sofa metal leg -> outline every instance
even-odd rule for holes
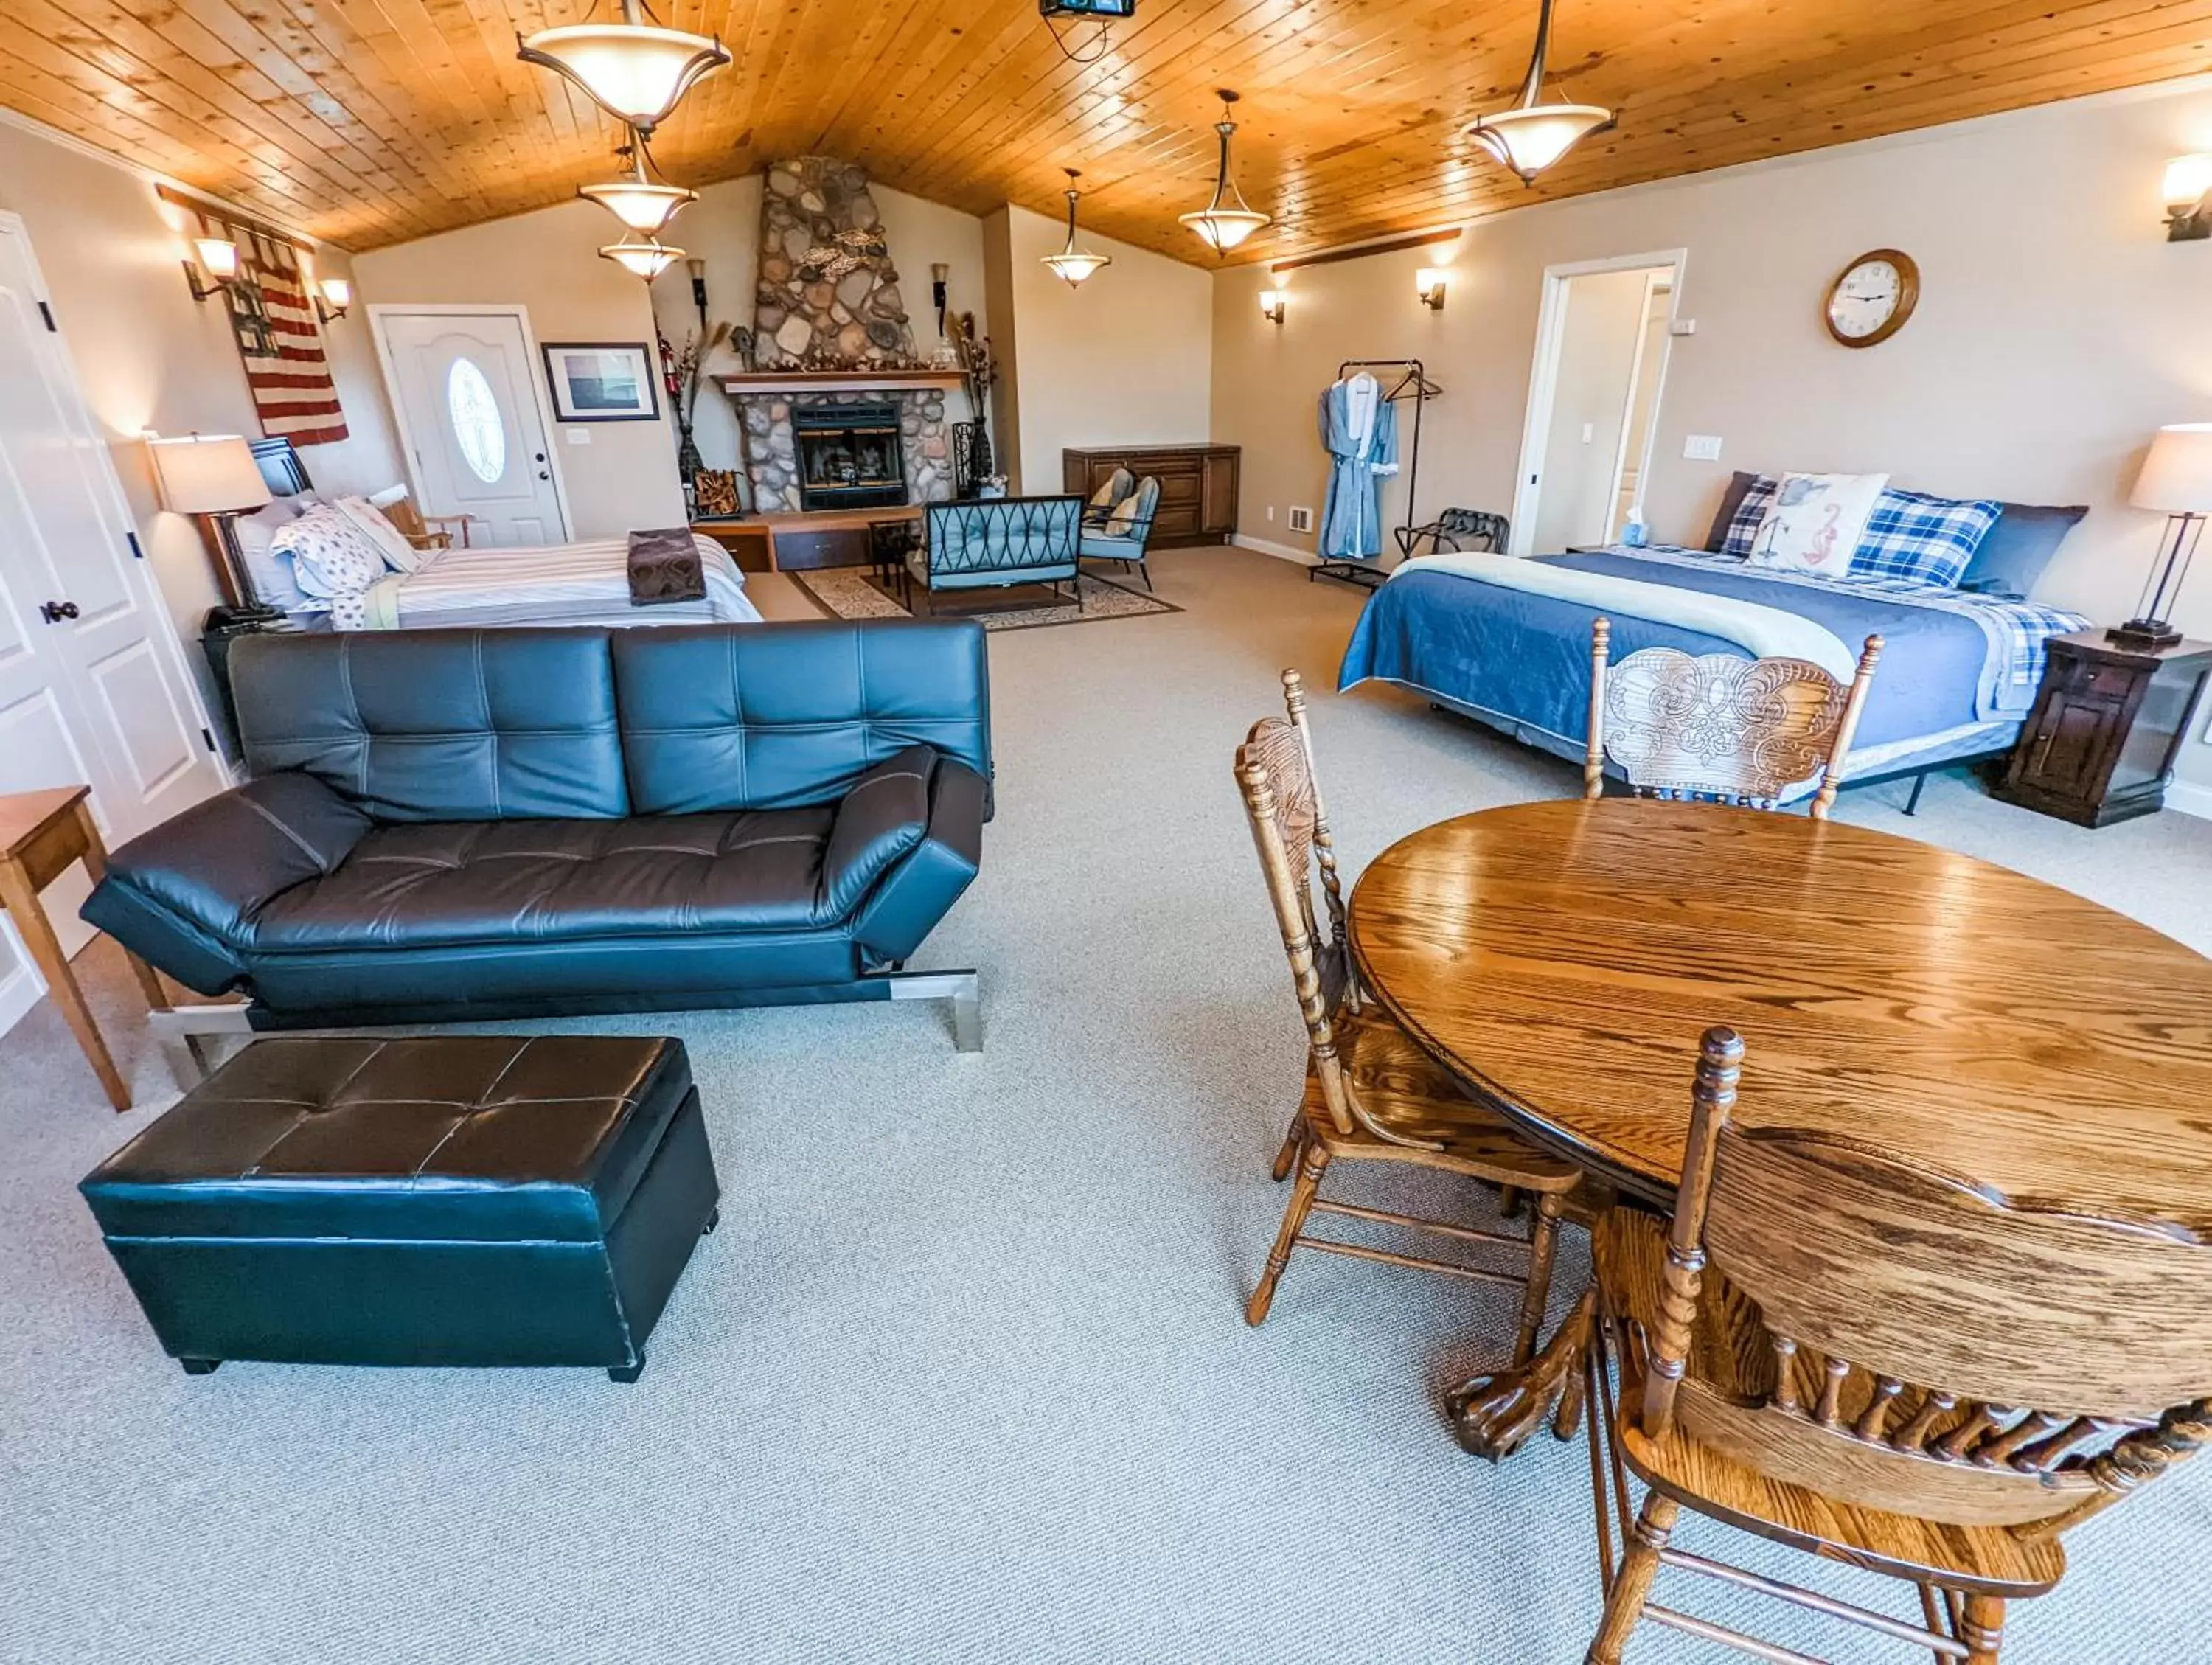
[[[227,1035],[249,1035],[252,1032],[246,1006],[240,1003],[166,1007],[149,1012],[149,1023],[156,1041],[180,1088],[188,1091],[205,1079],[212,1071],[210,1040]]]
[[[605,1372],[611,1382],[626,1385],[634,1383],[640,1380],[647,1361],[641,1356],[635,1364],[623,1367],[609,1367]]]
[[[222,1361],[206,1358],[181,1358],[178,1362],[186,1375],[195,1376],[212,1374],[219,1368]]]
[[[982,1049],[979,975],[973,969],[895,973],[879,979],[891,1000],[942,1000],[950,1001],[956,1049],[963,1052],[979,1052]]]

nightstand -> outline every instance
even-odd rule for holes
[[[1993,787],[1996,796],[2084,826],[2099,827],[2154,812],[2161,807],[2166,782],[2212,664],[2212,642],[2186,640],[2160,649],[2122,647],[2098,629],[2051,639],[2041,687],[2001,781]]]

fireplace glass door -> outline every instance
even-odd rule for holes
[[[894,404],[850,404],[796,409],[792,414],[802,504],[806,510],[903,506],[908,499],[898,407]]]

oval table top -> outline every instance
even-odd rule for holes
[[[1705,805],[1617,799],[1534,803],[1475,813],[1431,827],[1390,847],[1360,878],[1349,904],[1349,942],[1364,983],[1434,1056],[1544,1141],[1639,1195],[1670,1200],[1680,1172],[1699,1036],[1716,1023],[1738,1029],[1747,1049],[1736,1115],[1741,1122],[1848,1133],[2037,1207],[2179,1225],[2212,1241],[2212,960],[2088,900],[1980,860],[1848,824]]]

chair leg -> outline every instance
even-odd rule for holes
[[[2006,1603],[2002,1598],[1977,1594],[1966,1595],[1960,1638],[1969,1649],[1966,1665],[1998,1665]]]
[[[1249,1300],[1246,1312],[1247,1323],[1255,1327],[1264,1322],[1269,1311],[1275,1290],[1313,1204],[1329,1160],[1328,1153],[1319,1139],[1308,1140],[1300,1169],[1276,1239],[1271,1249],[1261,1279]]]
[[[1620,1665],[1625,1644],[1642,1616],[1658,1567],[1660,1553],[1666,1547],[1680,1510],[1674,1500],[1655,1491],[1647,1493],[1643,1509],[1631,1533],[1623,1559],[1607,1598],[1600,1629],[1586,1656],[1586,1665]]]
[[[1145,560],[1139,559],[1136,563],[1139,573],[1147,592],[1152,592],[1155,590],[1149,574],[1148,565]]]
[[[1525,1365],[1531,1360],[1547,1304],[1560,1204],[1556,1194],[1546,1193],[1539,1197],[1529,1242],[1529,1261],[1512,1363],[1516,1369]]]
[[[1274,1182],[1279,1182],[1287,1178],[1297,1163],[1300,1149],[1304,1142],[1307,1125],[1304,1110],[1302,1105],[1294,1114],[1282,1145],[1273,1164],[1270,1176]]]

